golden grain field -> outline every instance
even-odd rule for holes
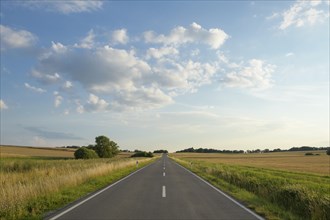
[[[235,165],[239,165],[255,167],[281,170],[297,172],[311,173],[325,175],[330,175],[330,156],[326,155],[325,151],[321,151],[312,153],[316,154],[320,154],[315,156],[305,156],[305,152],[278,152],[274,153],[254,154],[232,154],[210,153],[176,153],[171,155],[177,158],[198,160],[224,164]]]
[[[54,157],[73,158],[74,156],[74,149],[48,148],[30,147],[10,146],[0,146],[0,154],[1,158],[6,157],[24,157],[28,156],[41,157]]]

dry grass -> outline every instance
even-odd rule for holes
[[[72,149],[49,148],[33,147],[29,147],[9,146],[0,146],[0,154],[1,158],[6,157],[24,157],[28,156],[41,157],[56,157],[69,158],[73,158],[74,156],[74,150]]]
[[[175,158],[189,159],[232,165],[239,165],[255,167],[262,168],[282,170],[288,171],[309,173],[325,175],[330,175],[330,156],[326,155],[324,151],[314,152],[312,153],[316,154],[321,154],[317,156],[305,156],[305,152],[284,152],[276,153],[254,154],[231,154],[209,153],[180,153],[172,154]]]
[[[127,167],[134,167],[135,165],[136,159],[121,158],[107,159],[83,160],[53,160],[24,158],[1,158],[0,169],[1,176],[0,185],[0,216],[11,216],[8,218],[19,218],[26,209],[26,204],[32,199],[45,195],[57,192],[65,187],[70,187],[77,186],[87,181],[96,177],[105,175]],[[146,161],[150,159],[142,159]]]

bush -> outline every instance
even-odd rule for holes
[[[153,154],[151,152],[139,151],[141,152],[137,152],[130,157],[153,157]]]
[[[79,149],[75,151],[74,155],[76,159],[88,159],[99,158],[97,154],[94,150],[88,149],[84,147],[83,147],[79,148]]]
[[[326,152],[326,154],[330,156],[330,147],[329,147]]]

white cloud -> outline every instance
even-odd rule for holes
[[[143,86],[140,88],[132,88],[129,90],[124,91],[118,94],[116,95],[118,95],[115,100],[117,100],[112,103],[112,108],[118,110],[135,110],[148,109],[159,108],[169,104],[173,103],[173,101],[171,97],[163,92],[160,88],[153,86],[149,87],[145,87]]]
[[[112,32],[112,41],[117,44],[117,43],[122,44],[127,44],[129,40],[129,38],[127,34],[127,30],[125,29],[118,29],[120,30],[116,30]]]
[[[106,111],[109,105],[109,103],[104,100],[93,94],[90,94],[87,103],[84,107],[85,110],[92,112]]]
[[[1,99],[0,100],[0,110],[8,109],[8,107],[5,102]]]
[[[310,0],[310,4],[313,6],[316,6],[322,3],[322,0]],[[325,0],[328,1],[330,0]]]
[[[38,88],[30,85],[27,83],[24,84],[26,88],[35,92],[40,93],[44,93],[47,91],[41,88]]]
[[[192,23],[189,27],[185,28],[186,27],[179,26],[171,30],[170,34],[166,36],[167,35],[157,35],[152,31],[148,31],[144,33],[145,42],[150,43],[158,43],[166,45],[179,45],[189,43],[201,43],[209,45],[212,49],[216,49],[220,48],[229,37],[223,30],[216,28],[211,29],[207,30],[203,28],[197,23]]]
[[[279,29],[284,30],[292,26],[299,27],[300,27],[304,26],[308,24],[312,26],[313,25],[324,22],[328,17],[329,19],[329,13],[328,6],[324,7],[321,1],[296,1],[289,9],[282,12],[280,16],[282,20],[279,26]],[[272,16],[268,18],[272,18],[275,16]]]
[[[292,52],[287,53],[285,56],[288,57],[294,56],[294,53]]]
[[[65,115],[69,115],[70,113],[71,112],[67,109],[66,109],[63,114]]]
[[[267,64],[263,60],[252,59],[247,66],[237,68],[236,70],[229,73],[225,75],[225,77],[222,81],[226,87],[232,87],[247,88],[256,89],[264,89],[268,88],[272,86],[272,82],[271,77],[274,72],[276,67],[275,65]]]
[[[51,47],[54,52],[59,53],[63,53],[67,52],[67,50],[68,48],[62,44],[58,42],[59,43],[56,43],[52,41],[52,43],[51,41],[52,45]]]
[[[92,28],[87,34],[87,36],[81,40],[79,44],[75,44],[74,46],[78,48],[82,48],[89,49],[93,48],[95,43],[94,41],[95,37],[95,34]]]
[[[63,100],[63,97],[59,95],[59,94],[56,90],[54,93],[55,98],[54,101],[54,105],[56,108],[60,106]]]
[[[195,62],[191,60],[184,62],[177,62],[173,60],[167,59],[165,60],[159,60],[158,64],[153,69],[153,74],[154,80],[160,87],[169,91],[174,92],[173,95],[182,94],[189,92],[195,92],[200,86],[212,83],[212,78],[218,69],[217,64]]]
[[[39,71],[34,69],[34,70],[31,71],[31,75],[35,78],[42,83],[47,84],[53,84],[59,81],[61,77],[60,76],[58,73],[49,74],[43,73]]]
[[[80,114],[84,113],[85,111],[84,107],[80,102],[79,100],[76,100],[74,101],[77,107],[76,108],[76,112]]]
[[[89,112],[110,111],[115,110],[120,111],[129,110],[160,108],[174,102],[173,98],[186,93],[197,92],[200,87],[213,83],[225,69],[229,69],[228,74],[224,76],[223,83],[227,86],[234,87],[259,88],[268,88],[271,84],[271,76],[274,70],[274,66],[267,64],[260,60],[252,60],[245,66],[231,62],[223,53],[217,50],[218,59],[207,62],[199,62],[192,59],[201,52],[196,49],[192,55],[192,49],[184,50],[179,52],[176,43],[195,42],[204,43],[216,48],[222,44],[228,36],[221,38],[223,42],[212,38],[214,29],[207,31],[194,22],[189,28],[178,27],[172,30],[169,36],[160,35],[155,38],[164,40],[164,44],[159,47],[152,47],[139,53],[134,50],[117,49],[108,45],[102,46],[101,43],[94,42],[94,31],[89,31],[88,36],[80,44],[66,45],[52,42],[51,47],[39,61],[30,74],[39,81],[45,84],[57,84],[60,92],[69,92],[74,94],[74,89],[80,87],[90,94],[87,101],[77,100],[72,101],[73,94],[66,103],[75,103],[77,113]],[[57,92],[54,103],[55,107],[59,107],[64,99]],[[181,32],[184,39],[177,38]],[[73,87],[73,81],[80,86]]]
[[[62,87],[65,89],[71,89],[73,86],[72,82],[68,81],[66,81],[63,85]]]
[[[171,56],[179,54],[179,52],[176,48],[172,47],[163,47],[159,48],[149,48],[147,51],[147,59],[153,58],[158,59],[162,58],[162,57],[170,55]]]
[[[9,27],[8,26],[0,25],[1,48],[1,50],[13,49],[18,48],[25,48],[30,47],[36,43],[37,39],[35,35],[28,31],[24,30],[16,30]]]
[[[88,12],[96,11],[102,9],[103,3],[102,1],[92,1],[88,0],[80,1],[73,0],[67,1],[48,1],[44,0],[46,1],[28,1],[20,2],[19,6],[22,6],[27,7],[33,9],[44,9],[48,11],[54,11],[65,14],[77,13]]]

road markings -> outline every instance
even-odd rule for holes
[[[221,194],[243,209],[248,212],[254,216],[258,219],[261,220],[266,220],[260,216],[240,203],[234,199],[217,188],[208,182],[197,175],[181,165],[179,163],[175,162],[175,164],[187,171],[191,174],[196,177],[200,180],[208,185],[219,193]]]
[[[50,218],[49,219],[49,220],[53,220],[57,219],[67,213],[79,206],[91,199],[102,193],[112,187],[123,181],[128,178],[140,171],[148,167],[154,163],[152,163],[148,165],[139,169],[125,177],[112,184],[105,188],[88,197],[82,201],[61,212],[58,214]]]
[[[163,172],[163,176],[165,176],[165,172]]]
[[[165,198],[166,196],[166,187],[164,186],[162,186],[162,197]]]

